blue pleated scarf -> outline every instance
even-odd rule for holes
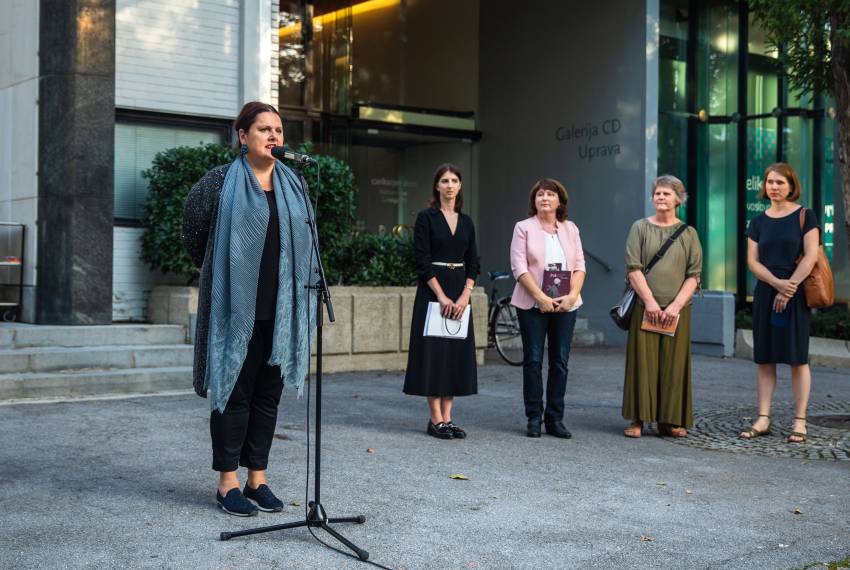
[[[220,195],[212,255],[211,314],[205,385],[210,394],[211,409],[223,412],[241,370],[254,327],[259,270],[269,219],[268,202],[244,156],[239,156],[228,169]],[[300,396],[309,367],[310,334],[315,326],[315,294],[304,286],[314,283],[316,261],[312,255],[312,237],[308,224],[306,207],[302,195],[301,178],[277,160],[273,174],[273,190],[275,194],[280,228],[280,260],[273,344],[269,365],[279,366],[286,385],[296,388]]]

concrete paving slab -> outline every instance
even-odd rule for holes
[[[791,568],[850,556],[850,470],[847,462],[814,461],[704,450],[649,436],[634,440],[622,437],[621,396],[624,353],[615,349],[576,349],[571,358],[566,422],[575,437],[571,440],[525,438],[520,368],[491,363],[479,369],[479,395],[456,400],[455,420],[470,432],[467,440],[440,441],[423,434],[427,417],[424,399],[402,395],[401,373],[350,373],[325,376],[322,501],[330,516],[364,514],[368,522],[336,528],[371,553],[371,559],[393,569],[547,568]],[[208,401],[188,395],[0,406],[0,544],[0,568],[363,568],[363,564],[320,546],[304,528],[219,542],[218,532],[291,521],[303,514],[308,444],[305,414],[307,399],[285,394],[268,472],[274,488],[287,505],[283,513],[246,520],[225,515],[214,507],[215,474],[210,468]],[[755,367],[744,360],[694,357],[695,412],[755,403]],[[812,401],[850,401],[850,380],[844,370],[815,369]],[[779,403],[791,401],[787,369],[782,369],[776,396]],[[448,478],[458,472],[470,477],[465,481]]]

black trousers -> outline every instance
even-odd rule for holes
[[[275,430],[278,409],[283,387],[280,368],[267,365],[272,349],[274,321],[256,321],[242,369],[223,413],[215,410],[211,413],[210,426],[213,454],[213,469],[217,471],[235,471],[239,465],[252,470],[263,470],[267,468],[269,453]]]

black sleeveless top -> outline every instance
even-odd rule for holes
[[[264,192],[268,201],[269,211],[269,221],[260,266],[256,303],[256,311],[255,320],[275,320],[276,304],[278,288],[279,260],[280,256],[279,221],[274,191]]]

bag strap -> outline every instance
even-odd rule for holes
[[[804,229],[805,219],[805,214],[806,208],[802,206],[799,210],[800,214],[799,218],[801,235],[804,240],[805,234],[803,233]],[[818,245],[821,246],[823,245],[822,234],[818,225],[817,227],[818,231],[819,239]]]
[[[649,272],[654,266],[663,256],[681,234],[687,229],[688,225],[683,223],[668,239],[662,246],[652,259],[644,270],[644,274],[648,274]]]

